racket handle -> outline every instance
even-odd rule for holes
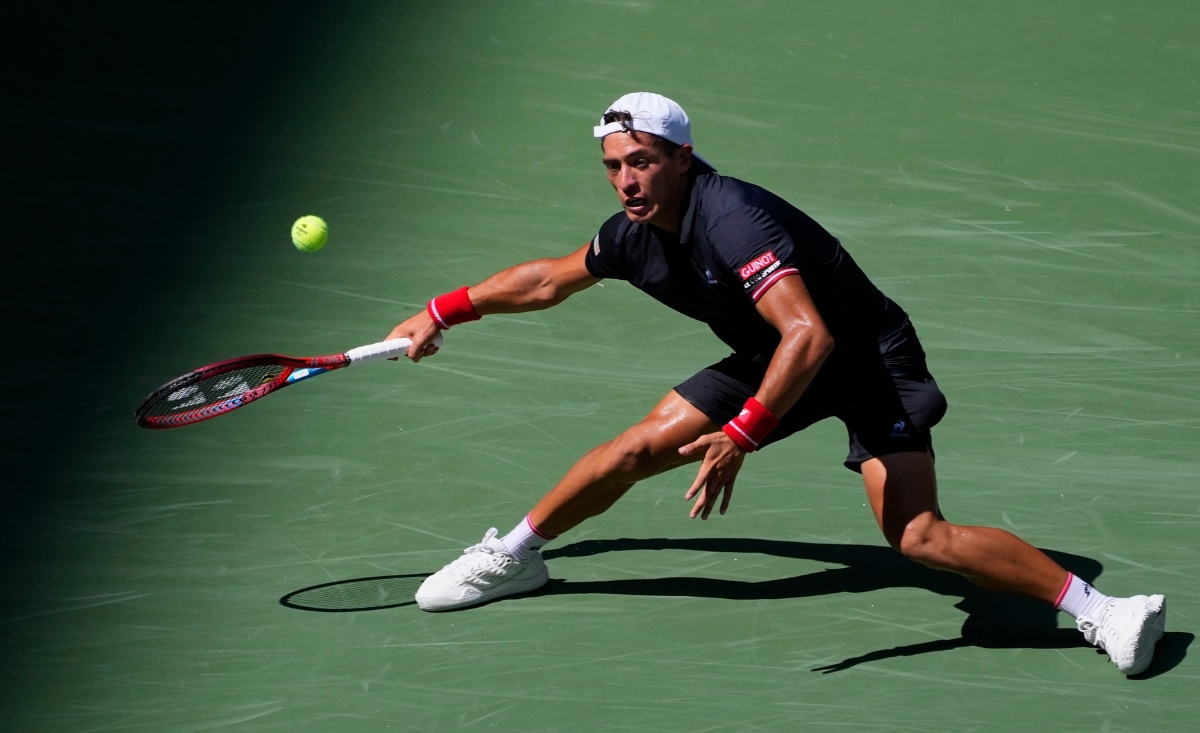
[[[406,355],[411,344],[410,338],[398,338],[359,347],[347,351],[346,355],[352,364],[364,363],[393,357]],[[442,334],[438,333],[431,344],[440,348],[444,340]]]

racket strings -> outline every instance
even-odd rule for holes
[[[143,416],[156,417],[168,416],[200,409],[206,406],[220,403],[248,392],[274,380],[287,368],[277,364],[260,364],[237,369],[205,378],[161,395],[145,409]]]

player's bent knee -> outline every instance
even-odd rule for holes
[[[611,473],[630,480],[638,480],[658,473],[660,460],[656,460],[655,445],[652,434],[640,424],[624,432],[608,445],[608,462]]]
[[[901,552],[906,558],[930,567],[945,568],[950,565],[948,542],[950,526],[947,522],[925,514],[908,523],[898,541],[892,542],[893,547]]]

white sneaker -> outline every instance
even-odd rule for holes
[[[1163,595],[1144,596],[1138,595],[1128,598],[1116,598],[1101,610],[1098,622],[1087,619],[1078,619],[1078,627],[1088,642],[1098,646],[1108,653],[1112,661],[1124,675],[1136,675],[1146,670],[1150,665],[1156,644],[1163,634],[1166,616],[1165,599]]]
[[[415,600],[420,608],[427,611],[445,611],[468,607],[506,596],[535,590],[548,582],[548,570],[539,553],[534,552],[523,562],[517,560],[497,536],[497,529],[490,528],[480,543],[465,549],[463,555],[426,579],[415,594]]]

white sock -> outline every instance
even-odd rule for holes
[[[529,558],[530,554],[554,538],[540,532],[533,524],[530,518],[527,514],[524,519],[506,535],[501,540],[518,561],[523,562]]]
[[[1073,615],[1077,620],[1086,619],[1095,622],[1099,620],[1100,611],[1113,599],[1102,594],[1087,583],[1073,574],[1069,574],[1068,579],[1055,605],[1058,609]]]

